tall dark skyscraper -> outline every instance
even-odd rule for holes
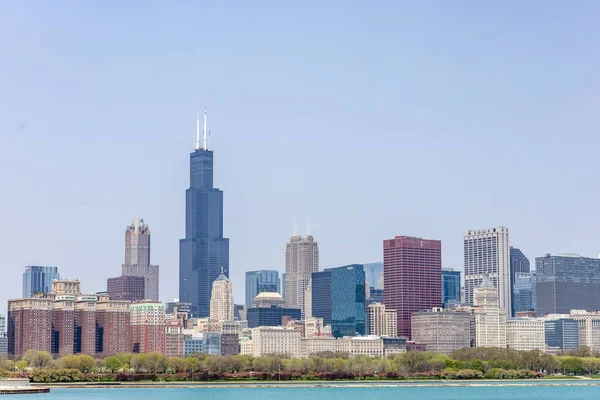
[[[532,301],[533,291],[533,286],[535,283],[532,279],[532,275],[530,269],[530,262],[520,249],[510,246],[510,270],[511,288],[512,292],[511,297],[511,309],[513,317],[517,311],[530,311],[533,307]]]
[[[195,147],[190,156],[190,187],[186,191],[186,207],[185,238],[180,240],[179,297],[182,302],[191,303],[191,312],[193,317],[208,317],[210,313],[210,301],[213,281],[222,273],[229,277],[229,239],[223,237],[223,192],[213,185],[213,152],[209,150],[207,145],[206,114],[205,109],[203,144],[200,139],[200,121],[198,113]]]

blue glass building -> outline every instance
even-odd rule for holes
[[[570,318],[563,318],[561,319],[545,321],[545,342],[548,348],[559,349],[566,351],[573,350],[579,348],[579,322]]]
[[[253,307],[247,309],[247,316],[248,328],[253,328],[261,326],[282,326],[282,317],[286,316],[296,320],[301,320],[301,309],[297,308],[277,307]]]
[[[383,262],[377,262],[371,263],[363,264],[363,268],[365,272],[365,279],[370,288],[379,289],[383,290]]]
[[[26,266],[25,271],[23,274],[22,297],[25,298],[30,298],[35,293],[42,293],[47,294],[52,291],[52,281],[60,278],[57,267],[51,266]]]
[[[313,272],[311,281],[312,289],[312,316],[324,319],[324,324],[331,324],[333,336],[338,337],[346,336],[365,335],[367,331],[366,322],[366,308],[365,273],[362,265],[355,264],[341,267],[326,269],[320,272]]]
[[[259,270],[257,271],[248,271],[245,276],[246,282],[246,305],[248,308],[252,307],[252,301],[259,293],[266,292],[275,292],[280,293],[280,285],[279,272],[275,270]]]
[[[461,271],[456,271],[450,268],[442,268],[442,302],[445,308],[449,302],[460,303],[461,301]]]
[[[210,313],[210,300],[213,282],[223,270],[224,275],[229,276],[229,239],[223,237],[223,192],[213,186],[213,152],[207,149],[201,148],[197,143],[196,150],[190,154],[190,187],[186,191],[186,205],[185,238],[180,240],[179,298],[181,302],[191,303],[191,313],[193,317],[207,317]]]
[[[530,261],[519,248],[510,247],[510,267],[511,297],[511,312],[513,316],[519,311],[529,311],[533,309],[532,300],[533,293],[532,284],[532,277],[530,267]]]

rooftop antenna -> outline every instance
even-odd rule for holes
[[[196,140],[194,146],[194,150],[196,150],[200,149],[200,112],[198,108],[197,112],[196,131]]]
[[[208,136],[207,127],[207,116],[206,107],[205,105],[204,116],[204,122],[203,139],[204,149],[207,150],[208,150],[207,141],[207,134]]]

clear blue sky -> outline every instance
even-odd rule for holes
[[[34,2],[10,0],[0,4],[0,300],[21,295],[21,274],[25,265],[57,265],[65,278],[79,278],[86,292],[105,290],[106,277],[119,275],[124,255],[124,227],[135,216],[143,217],[152,229],[152,261],[161,265],[161,298],[177,297],[178,241],[184,234],[184,200],[197,108],[207,105],[215,159],[215,182],[225,193],[225,233],[231,240],[230,266],[236,302],[243,302],[245,270],[268,268],[284,270],[285,245],[296,219],[302,231],[308,218],[320,246],[321,268],[382,259],[382,240],[400,234],[442,239],[444,266],[462,269],[462,235],[465,230],[503,225],[510,228],[511,242],[532,259],[545,253],[574,252],[589,256],[600,254],[598,161],[600,105],[600,2],[539,1],[305,2],[139,2],[104,1]]]

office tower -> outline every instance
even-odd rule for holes
[[[326,325],[331,325],[333,335],[337,337],[346,336],[363,335],[367,334],[366,319],[366,303],[365,276],[363,266],[359,264],[327,269],[320,272],[313,272],[311,281],[312,291],[312,317],[323,318]]]
[[[444,309],[438,307],[430,310],[425,310],[413,313],[411,318],[412,326],[412,338],[415,342],[426,345],[427,350],[448,354],[461,348],[470,347],[471,327],[471,318],[470,313]]]
[[[301,309],[295,308],[274,306],[266,307],[264,303],[262,307],[252,307],[247,309],[247,318],[248,328],[252,328],[262,326],[281,326],[284,318],[296,320],[301,320]]]
[[[197,121],[196,139],[194,150],[190,156],[190,187],[186,191],[186,211],[185,238],[180,241],[179,299],[184,302],[192,303],[191,311],[193,317],[208,317],[210,313],[210,303],[212,287],[212,283],[219,275],[222,270],[225,276],[229,276],[229,239],[223,237],[223,192],[213,186],[213,151],[209,150],[207,145],[206,110],[204,116],[204,132],[202,144],[200,138],[199,115]]]
[[[386,309],[385,305],[381,303],[372,303],[368,305],[369,325],[369,335],[396,337],[397,335],[397,314],[396,310]]]
[[[251,308],[253,299],[260,293],[265,292],[276,292],[280,293],[281,289],[280,288],[279,272],[274,270],[259,270],[257,271],[249,271],[245,273],[246,287],[246,306]]]
[[[506,340],[507,348],[515,350],[524,351],[539,350],[543,352],[546,350],[545,339],[545,323],[542,319],[530,318],[517,318],[506,321]]]
[[[372,263],[363,264],[366,280],[368,287],[382,290],[384,285],[383,280],[383,262],[376,262]]]
[[[49,266],[27,266],[23,275],[23,283],[22,298],[31,298],[36,293],[50,294],[52,287],[52,281],[60,278],[57,267]]]
[[[121,276],[107,279],[107,293],[112,300],[124,300],[133,302],[140,301],[145,299],[145,278],[141,276],[129,275],[123,275]]]
[[[441,285],[441,264],[442,260],[441,241],[402,236],[397,236],[383,242],[384,266],[384,303],[386,307],[397,310],[397,327],[399,336],[411,338],[411,314],[421,310],[442,306]]]
[[[536,258],[536,311],[538,316],[543,316],[547,314],[568,314],[572,309],[587,310],[600,310],[600,258],[588,258],[573,254],[562,254],[555,256],[547,254],[545,256]]]
[[[101,357],[105,357],[120,353],[127,353],[132,351],[131,325],[130,302],[117,300],[110,300],[108,296],[104,295],[99,295],[96,307],[96,353]]]
[[[74,350],[74,325],[74,309],[75,299],[67,299],[54,301],[52,305],[51,336],[51,353],[56,356],[60,357],[65,355],[72,354]]]
[[[292,236],[286,247],[286,272],[285,281],[286,286],[285,293],[286,306],[294,308],[301,308],[303,315],[305,311],[304,301],[305,299],[304,293],[309,283],[311,273],[319,271],[319,258],[318,243],[314,240],[313,236],[308,235],[304,237],[298,236]]]
[[[476,347],[493,347],[506,348],[506,315],[505,311],[500,305],[500,301],[497,290],[490,279],[484,276],[479,286],[475,288],[473,297],[475,309],[474,311],[475,321],[475,343]]]
[[[545,320],[545,337],[547,349],[548,352],[553,352],[568,351],[577,349],[580,347],[579,336],[579,322],[571,318],[557,318],[559,319]]]
[[[212,293],[210,303],[210,316],[211,320],[219,322],[222,321],[234,321],[234,302],[232,292],[232,284],[229,278],[222,273],[221,273],[213,283],[212,286]]]
[[[185,354],[185,339],[183,331],[183,324],[181,320],[175,319],[167,319],[165,322],[165,357],[183,357]]]
[[[234,304],[234,321],[247,321],[247,308],[245,304]]]
[[[451,268],[442,268],[442,298],[443,306],[446,307],[451,303],[459,304],[461,301],[461,272],[455,270]]]
[[[522,252],[520,249],[510,246],[510,268],[511,288],[512,292],[511,297],[511,312],[514,317],[516,312],[532,310],[532,279],[529,260]]]
[[[122,267],[122,275],[130,275],[144,277],[144,295],[143,299],[157,302],[159,299],[159,265],[151,265],[150,260],[150,230],[147,224],[145,224],[143,219],[135,218],[127,227],[125,233],[125,262]]]
[[[284,273],[282,273],[281,280],[281,286],[280,284],[281,290],[281,294],[284,299],[286,298],[285,288],[286,286],[285,279],[286,281],[286,274]]]
[[[465,283],[465,300],[468,305],[473,305],[473,296],[474,290],[482,281],[487,276],[497,289],[501,308],[505,310],[507,318],[510,318],[511,310],[510,262],[509,232],[507,228],[502,227],[488,229],[467,231],[464,236],[464,261]]]
[[[52,337],[51,336],[52,312],[52,300],[47,298],[23,298],[21,299],[12,299],[8,301],[8,324],[7,328],[8,338],[8,353],[17,357],[21,357],[29,349],[51,352]]]
[[[131,334],[132,350],[133,353],[142,353],[157,352],[165,354],[166,339],[165,336],[166,332],[165,325],[166,318],[164,305],[160,303],[150,302],[144,302],[135,303],[130,305]]]

